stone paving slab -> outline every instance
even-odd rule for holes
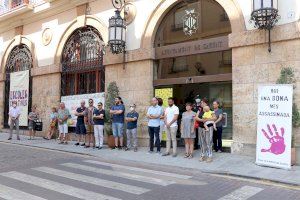
[[[290,184],[300,186],[300,166],[293,166],[291,170],[287,170],[265,167],[256,165],[254,157],[244,156],[227,153],[215,153],[213,156],[213,163],[198,162],[199,151],[196,151],[193,159],[187,159],[183,158],[184,153],[184,149],[180,147],[178,156],[176,158],[170,157],[163,157],[159,154],[147,154],[148,148],[139,148],[139,152],[115,150],[112,150],[106,147],[101,150],[98,150],[90,148],[86,149],[82,147],[74,146],[74,141],[67,145],[58,144],[58,142],[54,140],[49,141],[38,137],[34,140],[28,140],[28,136],[21,136],[21,141],[14,140],[10,141],[7,140],[9,134],[5,133],[0,133],[0,142],[10,143],[29,146],[75,153],[93,156],[105,159],[121,161],[119,160],[147,163],[170,166],[174,166],[189,169],[195,169],[205,173],[209,173],[231,175],[249,178],[268,180],[286,184]]]

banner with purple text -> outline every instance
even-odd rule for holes
[[[10,74],[10,87],[9,102],[9,106],[12,106],[12,101],[17,101],[18,107],[20,108],[21,114],[19,120],[19,125],[22,126],[27,126],[28,124],[28,113],[29,93],[29,70],[25,70],[27,71],[23,71],[15,72]]]
[[[77,119],[77,118],[75,115],[76,110],[79,106],[80,108],[80,103],[83,99],[86,103],[86,107],[88,107],[88,101],[89,99],[93,99],[94,101],[94,106],[97,107],[97,103],[102,102],[104,108],[105,100],[105,94],[104,92],[102,93],[85,94],[81,95],[63,96],[61,98],[61,102],[64,102],[66,107],[67,108],[68,108],[71,114],[72,122],[71,124],[67,124],[71,127],[76,127]]]
[[[258,87],[258,102],[257,125],[257,129],[256,164],[261,165],[287,169],[291,169],[291,149],[292,127],[292,116],[293,94],[293,85],[278,85],[263,85]]]

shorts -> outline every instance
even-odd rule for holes
[[[94,134],[94,126],[92,125],[86,125],[86,133],[89,134]]]
[[[124,123],[112,123],[113,135],[115,137],[123,137],[123,135]]]
[[[80,134],[85,135],[86,133],[86,129],[85,124],[76,124],[76,134]]]
[[[214,121],[207,121],[206,120],[205,125],[209,127],[212,126],[214,123]],[[209,126],[209,125],[210,125],[211,126]]]
[[[28,129],[30,130],[34,130],[34,122],[33,121],[29,121],[28,124]]]
[[[59,126],[59,133],[62,134],[67,134],[68,132],[68,125],[66,124],[59,124],[58,128]]]

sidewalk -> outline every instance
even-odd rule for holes
[[[122,160],[156,164],[174,166],[189,169],[196,169],[206,173],[223,174],[258,179],[265,180],[269,180],[281,183],[296,185],[300,186],[300,166],[293,166],[291,170],[286,170],[273,168],[263,167],[255,165],[255,160],[251,157],[238,155],[227,153],[215,153],[213,156],[213,163],[198,162],[199,151],[196,151],[193,159],[183,159],[184,149],[180,147],[179,154],[176,158],[170,157],[163,157],[158,154],[147,154],[148,148],[139,148],[139,152],[113,150],[106,148],[99,150],[89,148],[89,149],[74,146],[73,142],[68,145],[60,145],[54,140],[48,141],[41,138],[37,138],[34,140],[28,140],[28,136],[21,136],[21,141],[14,140],[10,141],[7,140],[8,134],[4,133],[0,133],[0,142],[17,144],[42,148],[56,150],[93,156],[105,159],[114,160]]]

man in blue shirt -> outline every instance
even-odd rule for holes
[[[150,149],[149,153],[153,153],[154,145],[154,135],[155,137],[155,145],[157,149],[157,153],[160,153],[160,140],[159,136],[160,128],[160,119],[163,114],[163,111],[161,107],[159,106],[158,105],[158,101],[156,97],[155,96],[152,100],[152,106],[149,107],[147,113],[147,118],[149,119],[148,124],[148,129],[150,140]]]
[[[130,105],[130,111],[127,115],[125,119],[127,123],[127,132],[126,130],[127,138],[127,147],[125,148],[126,152],[128,150],[133,146],[134,150],[134,152],[137,152],[137,123],[139,115],[135,110],[136,106],[137,105],[134,104]],[[133,141],[131,141],[131,136],[132,138]]]
[[[112,123],[113,135],[115,139],[115,149],[122,149],[123,147],[123,136],[124,122],[124,118],[125,108],[122,101],[121,97],[117,97],[116,99],[115,97],[115,105],[111,107],[110,112],[110,113],[112,116]],[[118,145],[119,143],[119,138],[120,140],[120,146]]]

